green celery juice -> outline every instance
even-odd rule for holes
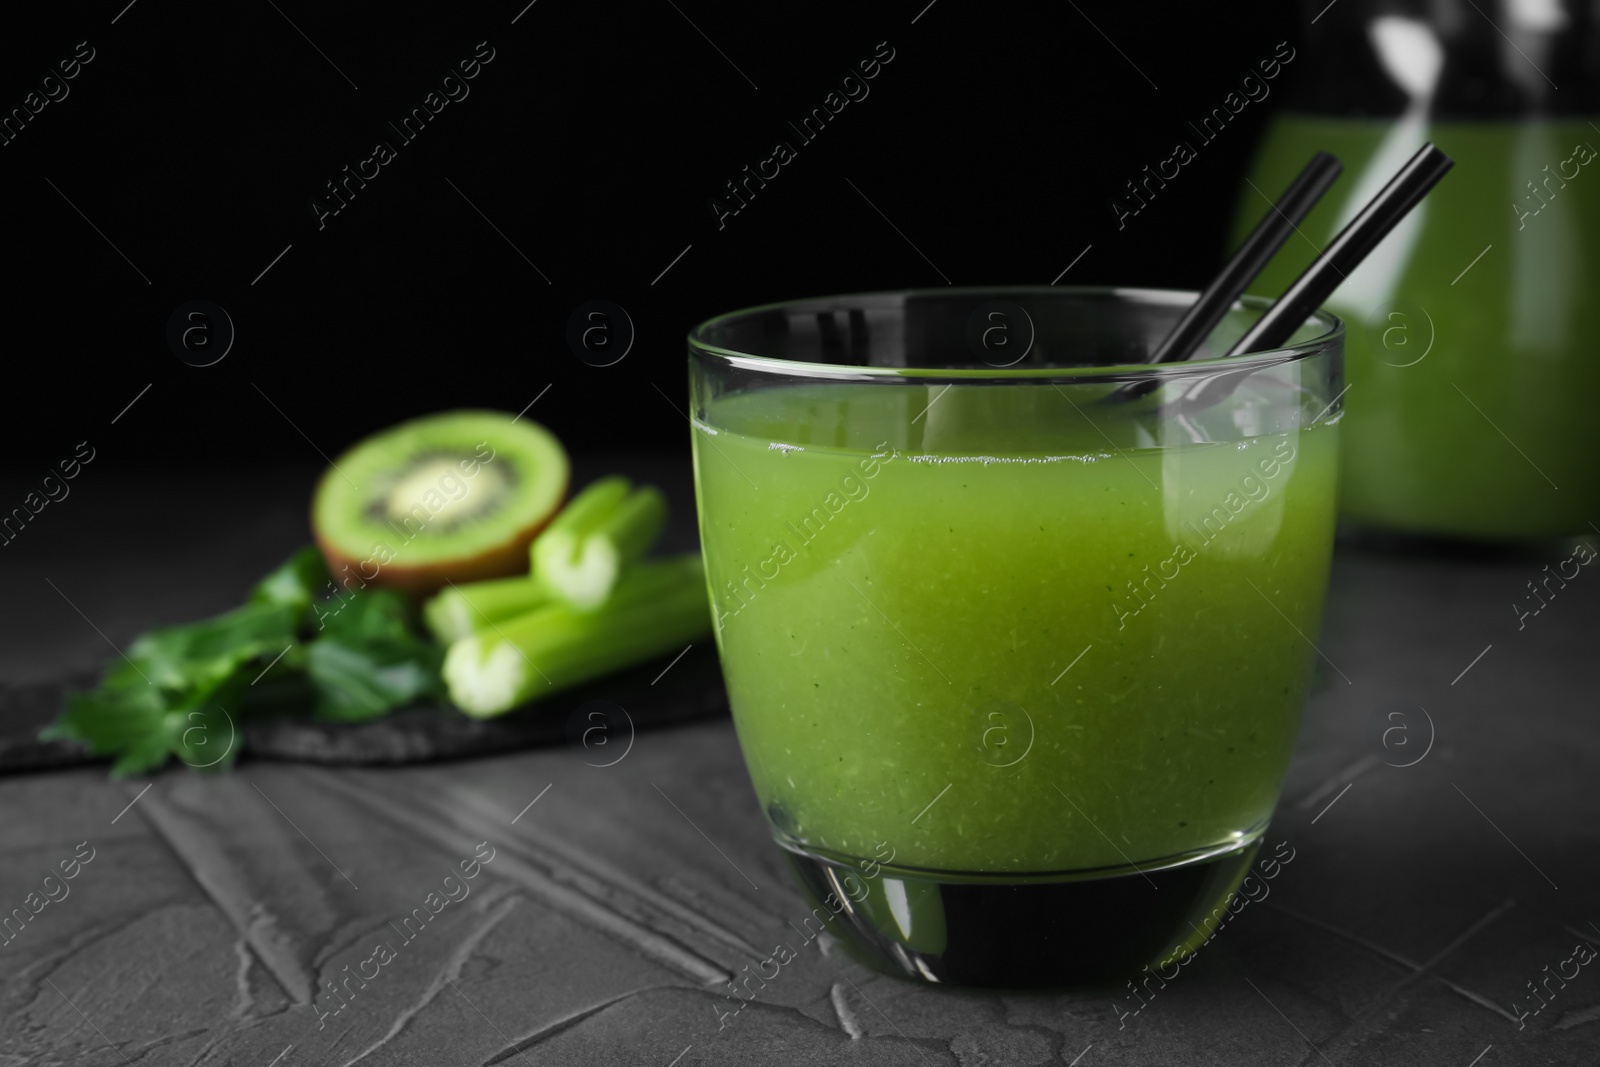
[[[1346,318],[1347,427],[1343,439],[1341,509],[1362,525],[1419,534],[1507,540],[1584,533],[1600,511],[1600,427],[1592,408],[1600,390],[1600,360],[1594,356],[1600,323],[1600,166],[1594,155],[1600,134],[1584,119],[1413,123],[1284,115],[1274,122],[1259,152],[1250,180],[1267,195],[1278,195],[1316,150],[1327,150],[1342,159],[1344,175],[1251,289],[1273,295],[1287,286],[1390,175],[1428,139],[1457,160],[1451,172],[1339,288],[1327,307]],[[1265,208],[1256,191],[1243,193],[1236,236],[1241,238]]]
[[[1222,444],[1148,439],[1149,429],[1048,387],[827,385],[774,387],[711,399],[694,424],[694,451],[704,550],[735,723],[757,794],[777,832],[791,844],[835,858],[893,855],[896,865],[947,871],[1041,873],[1110,869],[1201,856],[1255,840],[1268,822],[1286,769],[1311,671],[1334,529],[1337,420]]]

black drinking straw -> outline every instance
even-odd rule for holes
[[[1147,356],[1144,362],[1155,364],[1187,360],[1259,274],[1342,171],[1342,165],[1337,158],[1326,152],[1318,152],[1258,224],[1249,236],[1168,334]]]
[[[1249,330],[1228,350],[1227,356],[1272,349],[1284,345],[1319,306],[1453,166],[1453,161],[1431,142],[1424,145],[1334,239]],[[1247,367],[1214,374],[1190,385],[1182,396],[1164,406],[1168,411],[1193,412],[1224,400],[1254,369]],[[1139,395],[1155,387],[1141,382],[1123,390],[1143,387]]]
[[[1453,166],[1453,160],[1431,143],[1425,144],[1390,181],[1334,239],[1318,257],[1226,354],[1232,355],[1275,348],[1285,343],[1316,309]]]

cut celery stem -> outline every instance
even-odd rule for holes
[[[620,504],[628,495],[632,488],[631,482],[623,476],[607,476],[592,483],[568,503],[547,526],[544,533],[567,533],[580,536],[593,527]]]
[[[556,602],[452,643],[442,669],[452,700],[463,712],[482,719],[502,714],[519,705],[676,650],[709,634],[713,623],[702,567],[697,554],[636,565],[623,577],[611,599],[599,610],[584,612]]]
[[[595,530],[591,531],[590,536],[603,538],[615,546],[624,565],[641,559],[652,547],[663,530],[667,516],[666,500],[660,490],[653,486],[640,486]]]
[[[526,575],[447,586],[423,606],[424,621],[437,640],[446,644],[493,626],[501,621],[523,615],[551,602],[549,592]]]
[[[651,486],[634,487],[623,477],[609,477],[593,483],[566,507],[532,545],[530,554],[533,576],[551,595],[580,610],[594,610],[603,605],[625,571],[648,552],[662,531],[666,518],[666,502],[659,490]]]

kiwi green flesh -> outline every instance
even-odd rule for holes
[[[312,520],[323,548],[348,559],[391,560],[385,566],[398,571],[426,568],[500,552],[546,522],[562,501],[568,477],[568,461],[558,441],[538,424],[493,412],[454,412],[414,420],[364,440],[336,460],[318,488]]]

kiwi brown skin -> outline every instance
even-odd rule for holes
[[[313,536],[336,584],[353,576],[356,588],[375,587],[398,589],[419,599],[432,594],[452,582],[461,583],[526,573],[529,569],[529,548],[533,540],[560,512],[565,505],[570,489],[570,471],[554,506],[539,520],[517,531],[514,538],[474,556],[408,567],[397,561],[381,565],[376,576],[367,578],[360,564],[371,561],[369,556],[346,553],[328,540],[316,526],[313,511],[311,524]],[[331,468],[322,478],[333,475]]]

